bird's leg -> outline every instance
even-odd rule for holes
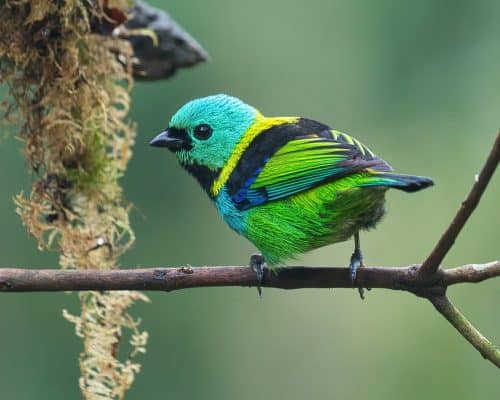
[[[351,257],[350,262],[350,267],[351,281],[353,285],[355,284],[357,273],[358,268],[364,267],[362,253],[360,247],[359,232],[356,232],[354,235],[355,246],[354,251]],[[361,299],[364,299],[364,290],[362,287],[358,287],[358,291]]]
[[[356,232],[354,235],[355,246],[354,251],[351,257],[350,262],[350,268],[351,280],[353,283],[355,282],[358,268],[362,266],[363,258],[360,247],[359,232]]]
[[[263,284],[264,280],[264,269],[266,268],[266,264],[265,259],[263,255],[258,253],[256,253],[251,255],[250,260],[249,266],[257,275],[258,280],[260,284]],[[257,288],[259,295],[260,299],[262,296],[262,289],[260,285]]]

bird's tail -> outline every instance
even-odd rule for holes
[[[415,192],[433,185],[435,184],[432,179],[428,177],[391,173],[393,172],[376,172],[373,176],[374,180],[360,186],[368,187],[378,186],[395,188],[407,192]]]

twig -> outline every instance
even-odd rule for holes
[[[495,261],[484,264],[473,264],[462,266],[464,267],[449,269],[445,270],[443,280],[446,285],[451,285],[457,283],[477,283],[496,276],[500,276],[500,261]]]
[[[281,268],[274,273],[266,270],[263,284],[259,283],[255,274],[248,266],[216,266],[212,267],[149,268],[116,270],[76,270],[42,269],[0,268],[0,292],[106,290],[137,290],[170,291],[198,287],[247,286],[259,286],[286,289],[319,288],[349,288],[353,287],[348,268],[330,267],[309,267],[301,266]],[[367,287],[409,291],[423,297],[431,295],[443,294],[448,286],[460,283],[472,283],[495,277],[500,276],[500,261],[495,261],[485,264],[475,264],[439,271],[434,280],[421,280],[417,273],[418,266],[400,267],[366,267],[359,270],[356,285]]]
[[[474,327],[446,296],[430,296],[429,299],[434,306],[455,328],[473,347],[477,349],[484,358],[492,362],[496,366],[500,369],[500,351]]]
[[[427,277],[437,271],[441,263],[448,252],[453,245],[457,237],[479,202],[482,195],[486,188],[500,161],[500,132],[498,132],[494,143],[488,158],[470,191],[465,201],[463,201],[456,215],[432,251],[427,258],[422,264],[418,273],[423,277]]]

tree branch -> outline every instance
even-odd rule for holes
[[[455,328],[471,345],[477,349],[484,358],[492,362],[496,366],[500,369],[500,351],[474,327],[446,296],[430,296],[429,299],[434,306]]]
[[[456,215],[436,245],[427,258],[422,264],[420,268],[419,273],[422,277],[430,275],[437,271],[441,263],[448,252],[453,245],[455,241],[468,219],[475,209],[478,203],[497,167],[500,161],[500,132],[498,132],[494,143],[487,160],[478,176],[467,197],[462,203]]]
[[[317,288],[346,288],[353,287],[348,268],[329,267],[307,267],[301,266],[281,268],[273,273],[266,269],[263,283],[258,282],[255,272],[246,266],[210,267],[193,268],[188,266],[177,268],[150,268],[119,270],[79,270],[0,268],[0,292],[21,292],[99,290],[139,290],[170,291],[198,287],[242,286],[255,287],[259,286],[286,289]],[[500,368],[500,351],[475,328],[445,296],[447,287],[458,283],[474,283],[500,276],[500,260],[484,264],[472,264],[444,270],[440,269],[429,279],[422,279],[418,272],[420,267],[416,265],[405,267],[367,267],[359,269],[357,286],[407,291],[428,299],[435,307],[484,357]]]
[[[348,268],[332,267],[312,267],[300,266],[280,268],[273,273],[266,269],[263,283],[259,283],[255,274],[249,267],[243,266],[211,267],[149,268],[118,270],[71,270],[49,269],[0,268],[0,292],[74,291],[87,290],[137,290],[170,291],[198,287],[247,286],[258,286],[285,289],[318,288],[350,288],[358,286],[408,291],[420,296],[426,297],[444,293],[448,286],[460,283],[473,283],[500,276],[500,261],[494,261],[486,264],[473,264],[439,271],[432,280],[424,280],[417,274],[418,266],[400,267],[366,267],[359,270],[356,285],[353,286]]]
[[[204,267],[194,268],[188,266],[177,268],[152,268],[121,270],[77,270],[0,268],[0,292],[97,290],[153,290],[170,291],[198,287],[231,286],[257,286],[287,289],[312,288],[344,288],[353,287],[348,268],[323,267],[290,267],[278,269],[273,273],[265,269],[264,282],[259,282],[255,273],[248,267]],[[428,299],[434,306],[473,347],[500,369],[500,351],[475,328],[445,296],[448,286],[460,283],[474,283],[500,276],[500,261],[495,261],[485,264],[472,264],[445,270],[439,268],[440,264],[478,203],[500,160],[500,131],[483,168],[466,199],[462,204],[455,217],[423,264],[397,268],[379,267],[366,267],[358,270],[355,287],[381,288],[407,291]]]

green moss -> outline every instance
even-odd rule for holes
[[[22,128],[18,135],[25,143],[25,157],[35,179],[29,196],[20,195],[16,197],[17,209],[29,233],[37,238],[40,249],[54,248],[60,251],[60,263],[63,268],[106,269],[117,267],[119,256],[131,246],[135,236],[129,225],[128,206],[124,201],[118,180],[126,169],[135,135],[135,127],[126,119],[129,106],[129,91],[132,83],[131,66],[132,51],[128,43],[109,36],[94,35],[90,30],[89,15],[102,16],[101,2],[73,0],[55,3],[44,0],[8,0],[0,2],[0,83],[8,83],[10,97],[18,112]],[[84,398],[123,398],[140,366],[129,359],[143,350],[147,336],[140,333],[127,310],[134,301],[145,297],[136,292],[106,293],[90,292],[82,295],[82,313],[78,317],[65,314],[68,319],[76,324],[77,334],[84,339],[84,350],[80,357],[81,378],[80,383]],[[116,358],[123,328],[131,329],[134,335],[143,339],[132,345],[133,349],[125,363]],[[120,8],[129,1],[113,0],[108,6]],[[120,62],[115,56],[121,53]]]
[[[66,160],[66,177],[76,191],[84,193],[89,196],[98,196],[106,198],[111,197],[106,194],[106,185],[113,184],[116,180],[116,168],[114,165],[114,161],[106,152],[106,147],[101,134],[97,131],[85,137],[85,143],[82,147],[83,152],[79,154],[75,154],[72,160]]]

